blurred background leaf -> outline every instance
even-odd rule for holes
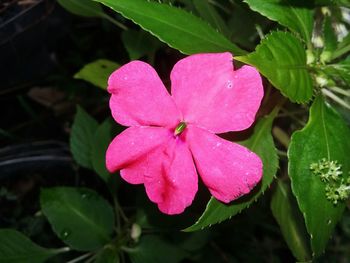
[[[93,143],[95,140],[95,133],[98,128],[98,122],[94,119],[82,108],[78,105],[77,111],[71,130],[70,144],[70,148],[74,158],[77,162],[77,163],[86,168],[93,169],[92,163],[92,159],[91,159]]]
[[[119,68],[119,64],[116,63],[112,61],[105,59],[100,59],[85,65],[81,70],[74,75],[75,78],[84,80],[102,89],[106,90],[107,88],[107,84],[108,78],[112,72]]]
[[[112,208],[106,200],[99,196],[96,192],[89,189],[68,187],[57,187],[53,188],[41,189],[40,201],[42,210],[50,223],[55,233],[61,240],[72,248],[81,251],[90,251],[101,247],[109,242],[114,228],[114,214]]]
[[[0,229],[0,263],[26,263],[30,258],[30,262],[35,263],[39,263],[46,262],[47,259],[57,254],[59,252],[54,249],[47,249],[39,246],[34,243],[20,232],[10,229]]]
[[[284,238],[296,259],[301,262],[309,261],[312,259],[308,235],[306,229],[303,217],[291,192],[290,188],[287,183],[278,180],[277,186],[275,191],[272,197],[271,204],[271,209],[274,216],[279,225]]]

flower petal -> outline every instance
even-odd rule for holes
[[[209,189],[212,195],[217,199],[223,202],[227,203],[245,194],[249,193],[252,189],[260,180],[262,176],[262,163],[260,159],[257,155],[246,148],[235,143],[223,139],[205,130],[192,126],[187,129],[186,139],[189,144],[198,171],[204,183]]]
[[[164,145],[147,156],[147,170],[144,175],[144,182],[147,194],[151,201],[157,203],[159,208],[163,213],[170,214],[177,214],[181,213],[191,204],[198,189],[198,178],[191,154],[186,144],[178,138],[169,141],[168,145]]]
[[[237,71],[233,71],[232,55],[228,52],[224,53],[200,54],[190,56],[183,59],[176,63],[171,73],[172,95],[178,107],[182,112],[185,121],[206,129],[215,133],[222,133],[230,131],[238,131],[248,128],[253,122],[263,96],[263,89],[261,77],[255,68],[248,66],[244,66]]]
[[[130,127],[114,138],[114,139],[109,146],[106,152],[106,167],[110,172],[114,172],[120,169],[127,168],[121,172],[121,176],[127,181],[134,184],[143,183],[143,174],[139,173],[131,169],[133,166],[137,166],[138,162],[142,162],[142,158],[150,152],[161,145],[166,143],[173,135],[169,129],[157,127],[142,127]]]
[[[110,106],[114,119],[119,123],[125,126],[143,125],[148,126],[161,126],[172,127],[176,125],[181,118],[181,116],[173,100],[167,91],[155,70],[149,64],[139,61],[132,61],[115,71],[110,77],[108,81],[108,90],[112,95],[110,101]]]

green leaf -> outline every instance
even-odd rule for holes
[[[349,34],[343,38],[339,44],[339,48],[344,48],[349,46],[350,44],[350,34]]]
[[[77,163],[86,168],[92,169],[91,157],[92,147],[93,142],[95,133],[98,127],[98,122],[94,119],[79,106],[77,108],[77,113],[74,120],[71,131],[70,142],[70,148],[74,158],[77,162]]]
[[[129,251],[129,255],[132,263],[164,263],[165,261],[168,263],[177,263],[184,259],[186,255],[185,251],[178,247],[164,240],[157,236],[152,235],[148,235],[142,237],[139,244],[136,247]]]
[[[349,34],[338,44],[338,48],[336,49],[332,55],[332,60],[333,60],[344,55],[345,54],[350,52],[350,34]]]
[[[120,65],[112,61],[105,59],[100,59],[86,65],[78,72],[74,75],[74,78],[81,79],[86,81],[92,84],[105,90],[107,87],[107,82],[110,75],[115,70],[120,67]]]
[[[241,49],[232,43],[201,19],[181,9],[165,4],[144,0],[96,0],[120,13],[125,17],[130,19],[135,23],[141,26],[144,30],[148,31],[170,46],[186,54],[190,54],[208,52],[218,52],[229,51],[237,55],[246,53]]]
[[[314,4],[317,6],[341,6],[350,7],[350,3],[349,0],[314,0]]]
[[[0,229],[0,263],[28,263],[30,258],[30,263],[38,263],[45,262],[49,258],[53,256],[58,253],[55,249],[47,249],[37,245],[21,233],[17,231],[10,229]]]
[[[147,55],[152,56],[153,56],[157,49],[161,46],[161,42],[157,39],[147,32],[143,30],[135,31],[137,30],[132,30],[128,29],[130,30],[124,31],[122,32],[121,37],[124,45],[129,55],[130,60],[135,60]]]
[[[74,249],[82,251],[89,251],[101,247],[110,241],[110,236],[113,232],[114,220],[113,210],[107,201],[102,198],[95,192],[91,190],[83,188],[61,187],[42,189],[40,197],[41,207],[44,214],[48,219],[54,231],[62,241]]]
[[[348,88],[350,84],[350,57],[349,55],[346,59],[336,64],[330,64],[323,66],[321,66],[322,72],[324,73],[331,78],[339,82],[344,86]]]
[[[89,17],[96,17],[100,16],[103,11],[101,5],[91,0],[58,0],[58,3],[64,8],[68,11],[76,15],[84,16]]]
[[[337,47],[337,38],[336,34],[332,25],[331,17],[330,16],[326,16],[324,20],[323,28],[324,46],[324,50],[326,51],[333,52]]]
[[[196,9],[194,5],[193,0],[178,0],[176,1],[184,7],[182,8],[191,13],[192,13],[196,11]]]
[[[195,224],[185,229],[185,231],[195,231],[230,218],[239,213],[244,209],[248,207],[259,198],[262,193],[269,187],[277,171],[278,163],[278,157],[271,133],[272,122],[277,112],[273,111],[269,116],[262,119],[255,126],[253,135],[247,140],[243,141],[240,143],[259,155],[263,162],[263,178],[261,183],[249,194],[237,200],[232,202],[228,205],[223,204],[212,197],[208,203],[205,211],[204,212]]]
[[[96,263],[119,263],[120,261],[119,257],[118,252],[114,247],[111,247],[107,246],[107,247],[98,253],[95,261],[93,262]]]
[[[330,16],[325,16],[323,23],[323,31],[324,47],[320,56],[320,60],[322,64],[324,64],[332,59],[333,52],[337,49],[338,42],[337,40],[337,36],[334,29],[332,25],[332,20]]]
[[[198,251],[205,247],[205,245],[211,241],[213,237],[212,238],[212,233],[210,229],[205,229],[205,230],[194,232],[190,234],[188,234],[186,239],[181,241],[180,245],[184,250],[189,251]]]
[[[247,55],[248,56],[234,57],[238,60],[257,67],[262,74],[269,79],[269,80],[275,87],[281,91],[284,96],[288,97],[291,101],[300,103],[309,101],[312,97],[313,91],[312,78],[307,70],[306,59],[306,53],[299,39],[294,36],[290,33],[286,32],[275,31],[269,35],[259,44],[254,52]]]
[[[251,10],[247,7],[247,8],[238,4],[234,4],[233,11],[227,23],[227,25],[230,29],[233,41],[241,46],[246,47],[252,50],[255,48],[257,42],[260,38],[257,28],[258,26],[263,32],[269,27],[271,22],[266,18],[258,13]],[[244,30],[242,30],[242,25],[244,25]]]
[[[271,207],[272,213],[279,225],[282,232],[283,236],[291,251],[295,257],[298,261],[303,262],[307,261],[311,259],[310,245],[308,241],[308,237],[302,215],[298,207],[294,197],[291,193],[290,187],[285,183],[278,181],[277,188],[275,192],[272,197],[271,203]]]
[[[196,9],[202,18],[208,22],[214,28],[218,30],[224,35],[229,38],[231,34],[225,22],[216,10],[209,2],[208,0],[193,0],[193,3]]]
[[[333,0],[333,3],[334,1],[336,5],[341,6],[348,7],[348,8],[350,7],[350,3],[349,0]]]
[[[320,255],[324,250],[335,226],[341,217],[346,204],[342,202],[335,205],[326,198],[325,188],[327,184],[320,180],[320,177],[311,172],[310,165],[316,163],[324,158],[328,161],[337,161],[342,167],[342,171],[345,178],[349,176],[350,164],[348,158],[350,150],[350,130],[339,114],[326,104],[322,96],[318,96],[313,103],[310,110],[310,117],[308,123],[302,130],[295,132],[292,136],[290,146],[288,151],[289,163],[289,174],[291,178],[293,192],[297,199],[299,207],[304,216],[307,229],[311,237],[311,246],[315,256]]]
[[[113,125],[110,118],[107,118],[97,129],[92,142],[92,150],[91,154],[92,162],[93,167],[96,172],[104,181],[108,182],[108,180],[111,174],[107,171],[105,164],[105,159],[106,151],[112,139],[112,125]]]
[[[313,11],[307,7],[305,1],[285,0],[243,0],[248,4],[252,10],[256,11],[274,21],[276,21],[282,25],[287,27],[291,30],[300,34],[307,43],[311,43],[311,39],[313,28]]]

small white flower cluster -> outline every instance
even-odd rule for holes
[[[344,201],[348,199],[350,195],[350,176],[346,179],[343,178],[342,165],[336,161],[330,160],[324,158],[316,162],[311,164],[310,169],[313,174],[320,177],[321,181],[326,184],[325,190],[326,198],[330,201],[336,206],[340,201]]]

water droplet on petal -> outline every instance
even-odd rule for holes
[[[68,229],[63,229],[60,234],[60,238],[63,240],[65,240],[71,235],[71,231]]]
[[[222,143],[221,142],[217,142],[216,145],[216,147],[219,147]]]
[[[228,89],[232,89],[233,87],[232,81],[230,79],[228,82],[227,80],[226,86]]]

